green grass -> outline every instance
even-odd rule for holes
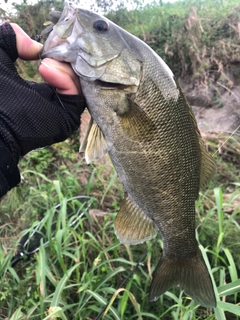
[[[108,14],[109,19],[143,40],[167,63],[177,78],[191,81],[194,86],[194,80],[199,79],[209,85],[209,75],[214,69],[213,60],[219,65],[226,67],[229,63],[229,56],[234,57],[238,55],[239,37],[233,26],[237,25],[239,14],[239,0],[180,0],[172,2],[162,1],[164,5],[159,5],[159,1],[154,1],[145,7],[140,6],[135,10],[128,12],[126,8]],[[222,74],[219,80],[227,86],[227,73],[221,70]],[[217,95],[216,105],[221,105],[221,101]]]

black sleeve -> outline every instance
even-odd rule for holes
[[[15,33],[13,29],[9,23],[5,23],[1,25],[0,26],[0,48],[6,53],[7,53],[9,60],[9,64],[5,65],[8,67],[10,66],[13,70],[14,68],[14,67],[11,62],[15,62],[18,57],[18,54],[16,44],[16,37]]]
[[[8,190],[18,183],[20,179],[17,166],[20,156],[24,155],[31,150],[65,140],[80,126],[80,117],[85,107],[85,103],[83,97],[79,95],[63,95],[57,94],[54,88],[45,83],[37,83],[26,81],[20,77],[15,67],[14,63],[18,56],[16,46],[16,36],[10,24],[6,23],[0,26],[0,96],[0,185],[5,186],[0,188],[0,197],[6,193],[6,182],[8,185]],[[7,165],[11,169],[5,169]]]
[[[19,171],[15,163],[11,154],[5,145],[0,141],[0,198],[4,195],[12,188],[17,185],[20,181],[20,176]]]

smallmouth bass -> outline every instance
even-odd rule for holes
[[[120,241],[127,244],[137,244],[153,238],[159,229],[164,243],[163,254],[155,270],[150,289],[150,300],[155,300],[172,286],[178,285],[199,304],[208,307],[216,307],[216,302],[212,283],[195,237],[195,204],[200,188],[208,183],[215,170],[215,164],[211,156],[207,153],[192,110],[169,68],[164,62],[152,49],[139,39],[119,27],[106,18],[84,9],[75,8],[70,5],[65,7],[61,16],[45,43],[42,58],[51,57],[57,60],[69,62],[74,70],[79,76],[82,89],[92,120],[82,148],[88,163],[108,153],[126,192],[125,197],[115,220],[115,232]]]

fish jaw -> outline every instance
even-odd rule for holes
[[[64,9],[57,24],[54,26],[52,31],[44,44],[41,54],[41,59],[48,58],[52,58],[59,61],[71,62],[75,62],[77,58],[78,54],[77,48],[74,49],[72,46],[75,41],[76,37],[78,37],[83,32],[83,28],[80,24],[76,23],[77,18],[76,17],[76,10],[72,6],[68,6],[64,8]]]

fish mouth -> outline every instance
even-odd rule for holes
[[[46,58],[50,58],[60,61],[65,61],[64,57],[62,57],[62,51],[58,51],[54,50],[56,51],[51,50],[43,53],[43,51],[42,49],[39,53],[40,59],[42,60]]]
[[[39,59],[44,59],[44,58],[43,55],[44,57],[43,49],[44,51],[44,47],[42,47],[38,53]]]
[[[65,60],[68,55],[69,49],[69,45],[66,41],[59,38],[57,38],[57,42],[55,37],[54,42],[57,44],[54,46],[52,46],[53,41],[51,42],[49,46],[49,40],[47,39],[40,51],[39,54],[39,55],[41,59],[48,58],[52,58],[59,61],[65,61]]]
[[[96,86],[97,86],[104,90],[104,89],[109,90],[113,90],[117,89],[123,91],[129,92],[130,93],[136,93],[137,89],[137,86],[129,85],[127,85],[119,83],[107,82],[99,80],[95,80],[94,82]]]
[[[48,52],[44,53],[43,54],[43,49],[41,49],[40,53],[39,51],[39,56],[41,60],[42,60],[49,57]]]

